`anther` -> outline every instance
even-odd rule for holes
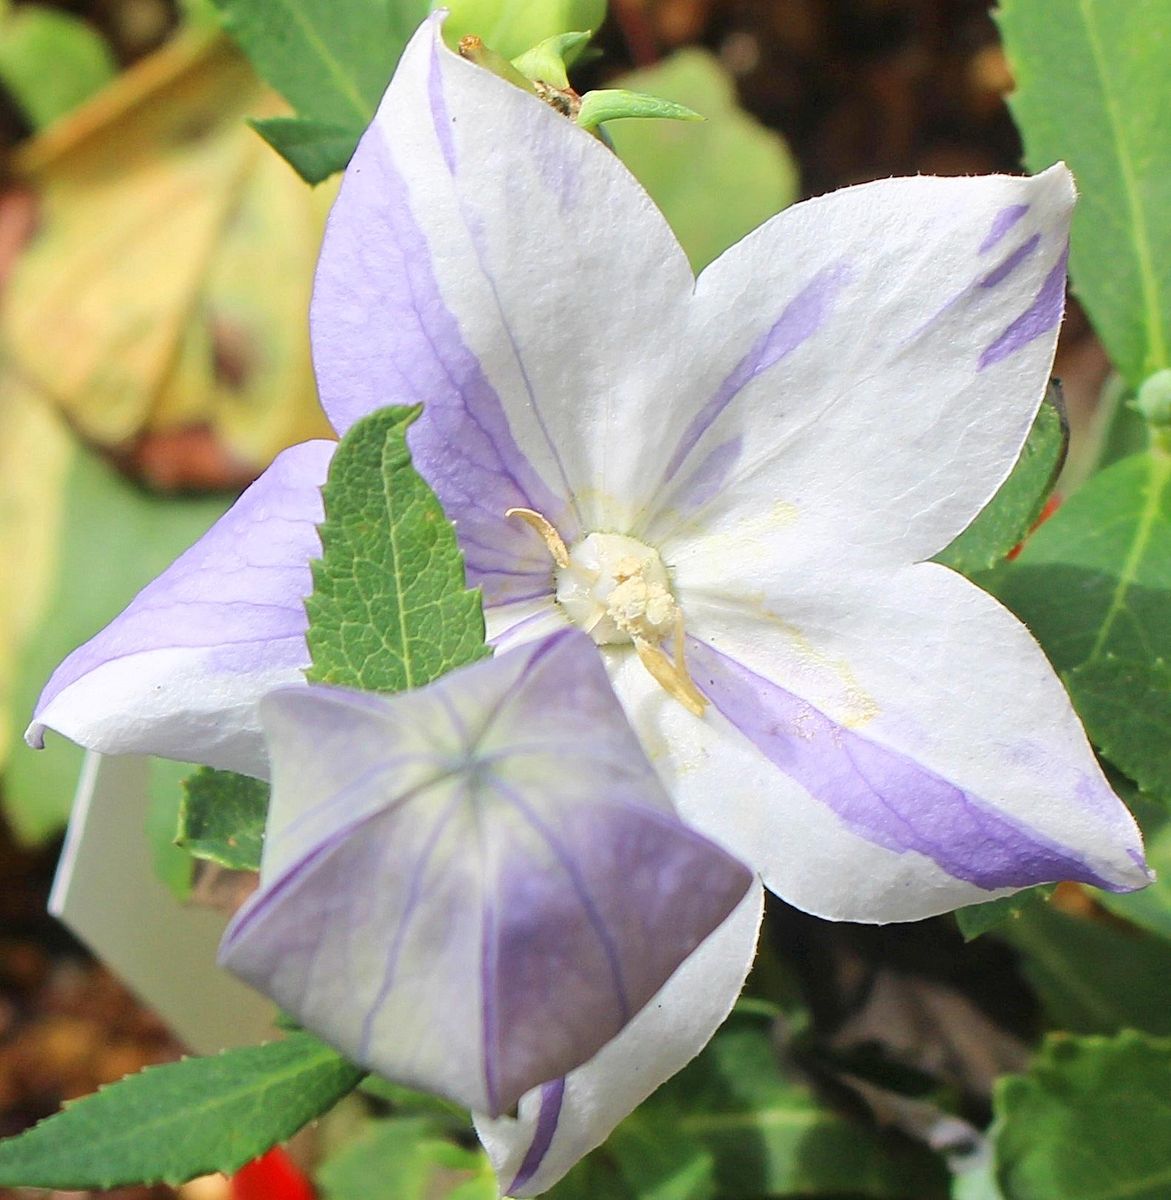
[[[570,560],[569,554],[564,542],[557,530],[543,515],[531,509],[520,507],[514,507],[505,511],[506,518],[518,517],[538,533],[544,541],[557,567],[564,569],[569,566]]]

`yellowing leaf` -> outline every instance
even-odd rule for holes
[[[0,327],[7,365],[58,405],[83,435],[106,445],[123,445],[144,431],[159,432],[193,424],[210,424],[233,452],[258,468],[283,446],[327,431],[316,401],[309,360],[306,316],[314,262],[330,197],[327,191],[310,192],[244,122],[246,117],[279,114],[283,106],[256,78],[243,58],[222,39],[198,34],[177,40],[122,76],[90,102],[27,146],[16,160],[16,171],[41,195],[40,229],[13,274]]]
[[[74,455],[74,440],[58,416],[23,387],[11,381],[0,395],[0,559],[4,564],[4,582],[0,589],[0,765],[6,759],[12,739],[8,716],[19,654],[38,622],[49,593],[56,582],[57,532],[62,520],[66,480]]]

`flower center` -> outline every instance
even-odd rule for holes
[[[621,534],[591,533],[568,550],[557,531],[542,515],[527,509],[511,509],[506,515],[524,520],[542,536],[556,565],[556,599],[570,620],[603,646],[633,644],[641,663],[666,691],[696,715],[702,715],[708,702],[690,678],[685,664],[683,614],[672,593],[669,577],[657,550]],[[669,638],[671,642],[671,656],[660,645]]]
[[[557,599],[571,620],[601,645],[627,644],[638,638],[657,643],[672,633],[678,608],[671,592],[668,576],[657,551],[627,536],[594,532],[575,545],[568,555],[568,563],[556,572]]]

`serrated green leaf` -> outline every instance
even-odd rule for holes
[[[1057,403],[1045,402],[1041,407],[1011,474],[988,504],[956,539],[935,560],[967,576],[988,569],[1008,555],[1025,537],[1040,514],[1061,470],[1068,441],[1068,426]]]
[[[1171,221],[1171,174],[1165,167],[1171,159],[1171,79],[1166,66],[1166,46],[1156,32],[1171,28],[1171,0],[1075,0],[1063,5],[1047,0],[1002,0],[998,17],[1017,87],[1009,101],[1025,142],[1027,163],[1037,171],[1063,158],[1073,170],[1081,194],[1073,222],[1071,269],[1076,290],[1116,365],[1134,387],[1157,368],[1171,366]]]
[[[431,9],[446,8],[449,13],[444,29],[445,40],[454,48],[465,34],[478,36],[493,50],[509,59],[515,58],[549,38],[574,31],[597,30],[605,17],[607,0],[432,0]]]
[[[77,445],[71,451],[62,497],[55,499],[54,516],[34,535],[46,540],[53,556],[52,583],[41,606],[39,622],[18,656],[8,711],[10,756],[5,774],[5,807],[18,837],[31,842],[52,834],[67,821],[84,752],[57,736],[48,737],[44,751],[29,750],[22,737],[39,694],[57,664],[117,615],[139,590],[209,528],[228,506],[226,498],[170,499],[151,494],[124,479],[96,455]]]
[[[941,1160],[923,1148],[835,1112],[820,1101],[810,1087],[781,1066],[770,1036],[770,1022],[755,1014],[736,1012],[694,1062],[670,1080],[613,1132],[609,1141],[548,1194],[554,1200],[574,1200],[585,1196],[642,1197],[647,1186],[663,1188],[662,1197],[717,1195],[726,1200],[743,1200],[765,1196],[849,1196],[931,1199],[947,1195],[946,1171]],[[706,1188],[714,1179],[714,1194]]]
[[[751,230],[797,198],[798,172],[783,140],[738,106],[732,77],[713,55],[695,48],[680,51],[655,66],[620,77],[615,83],[624,88],[673,100],[704,115],[705,122],[622,122],[607,128],[616,151],[663,212],[697,272]]]
[[[1115,1038],[1051,1038],[1025,1075],[1003,1079],[996,1092],[996,1152],[999,1181],[1006,1200],[1166,1200],[1171,1191],[1171,1043],[1129,1031]]]
[[[276,117],[249,121],[252,126],[297,172],[309,184],[318,184],[347,166],[363,130],[360,125],[338,126],[296,117]]]
[[[1019,558],[999,575],[992,586],[1002,600],[1026,622],[1059,672],[1068,673],[1075,696],[1086,704],[1079,711],[1093,743],[1109,756],[1111,746],[1128,761],[1117,764],[1125,770],[1141,770],[1145,778],[1165,780],[1164,748],[1156,743],[1141,748],[1140,741],[1166,724],[1166,697],[1159,692],[1157,669],[1144,666],[1155,660],[1171,661],[1171,457],[1156,448],[1118,462],[1092,478],[1028,540]],[[1111,680],[1121,690],[1112,697],[1105,691]],[[1141,690],[1131,686],[1140,674],[1146,681]],[[1110,662],[1141,665],[1121,668]]]
[[[1077,1033],[1112,1033],[1129,1026],[1157,1035],[1171,1035],[1171,944],[1146,934],[1075,917],[1046,905],[1036,905],[1022,912],[1017,920],[1003,925],[999,932],[1021,955],[1021,971],[1037,993],[1053,1026]]]
[[[1044,902],[1055,889],[1056,885],[1048,884],[1032,888],[998,899],[961,908],[955,912],[955,919],[965,941],[971,941],[1007,921],[1017,917],[1032,905]]]
[[[324,1162],[315,1177],[325,1200],[497,1200],[497,1181],[485,1153],[460,1147],[436,1134],[434,1127],[425,1118],[392,1118],[370,1122],[366,1131]]]
[[[132,1183],[179,1183],[216,1171],[231,1173],[319,1116],[355,1087],[364,1073],[309,1034],[294,1034],[285,1040],[150,1068],[77,1101],[20,1136],[0,1143],[0,1185],[99,1190]]]
[[[36,4],[21,7],[5,15],[0,27],[0,79],[11,92],[35,128],[42,128],[89,98],[117,74],[117,65],[109,48],[98,31],[79,18]]]
[[[232,772],[201,767],[183,781],[182,800],[179,811],[178,843],[194,857],[212,861],[234,870],[259,870],[270,789],[266,782]]]
[[[369,415],[349,429],[333,458],[323,494],[326,518],[320,529],[324,556],[313,564],[314,591],[306,604],[309,620],[308,641],[313,664],[307,675],[311,681],[382,692],[395,692],[424,685],[453,668],[487,656],[480,591],[465,587],[464,565],[453,528],[433,493],[412,467],[405,434],[422,409],[394,407]]]
[[[1129,661],[1108,653],[1078,666],[1064,677],[1076,707],[1103,756],[1134,780],[1143,791],[1171,801],[1171,668],[1164,659]]]

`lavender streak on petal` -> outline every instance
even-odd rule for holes
[[[1069,249],[1068,244],[1045,280],[1029,308],[1011,323],[998,338],[985,349],[980,358],[977,369],[981,371],[1007,358],[1056,326],[1061,319],[1064,303],[1066,272]]]
[[[461,190],[457,185],[454,189],[458,206],[481,272],[492,294],[503,331],[506,335],[527,394],[531,410],[559,473],[566,497],[580,526],[582,517],[566,468],[543,415],[513,331],[505,313],[496,282],[485,261],[482,240],[475,223],[468,215]],[[437,51],[432,58],[430,78],[430,102],[436,131],[442,147],[444,136],[450,138],[450,129]],[[454,147],[451,156],[445,158],[454,183],[456,174]],[[445,133],[438,133],[441,125]]]
[[[516,1175],[508,1186],[507,1191],[514,1192],[524,1186],[533,1178],[540,1167],[551,1145],[557,1129],[565,1090],[565,1079],[561,1078],[541,1085],[540,1106],[532,1140]]]
[[[994,248],[1029,211],[1031,205],[1025,204],[1018,204],[1002,208],[995,216],[989,232],[984,241],[978,249],[978,253],[983,254]]]
[[[494,774],[491,782],[498,792],[513,804],[547,844],[569,879],[580,904],[603,950],[611,976],[614,993],[620,1009],[620,1023],[624,1026],[631,1016],[627,992],[616,948],[592,898],[572,858],[556,836],[541,820],[521,796]]]

